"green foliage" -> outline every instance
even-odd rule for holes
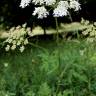
[[[96,64],[95,60],[96,62],[95,56],[96,58],[96,51],[95,53],[96,48],[95,48],[94,44],[91,44],[89,48],[89,44],[84,41],[76,41],[69,42],[71,41],[62,42],[59,47],[59,50],[57,47],[55,43],[53,42],[47,42],[47,46],[44,42],[40,41],[40,45],[42,45],[42,47],[38,45],[40,47],[33,46],[31,49],[31,46],[28,46],[24,53],[18,53],[18,51],[10,52],[2,52],[4,53],[0,55],[0,96],[6,96],[6,94],[9,96],[95,96],[96,94]],[[42,50],[42,49],[45,45],[46,47],[46,51]]]
[[[38,93],[38,96],[51,96],[51,90],[47,83],[46,82],[44,83],[40,86]]]

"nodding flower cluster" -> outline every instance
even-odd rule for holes
[[[39,19],[46,18],[49,14],[50,10],[47,10],[46,8],[47,6],[51,8],[50,9],[54,10],[53,11],[53,16],[56,17],[60,17],[67,16],[69,12],[68,10],[70,9],[74,9],[74,11],[76,11],[80,10],[81,6],[80,8],[80,3],[76,0],[21,0],[20,7],[24,8],[30,4],[28,3],[33,3],[35,5],[39,5],[39,7],[36,6],[34,12],[31,14],[35,16],[36,15],[37,15]]]

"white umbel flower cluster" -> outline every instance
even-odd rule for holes
[[[74,0],[70,0],[70,8],[75,9],[75,11],[77,11],[81,8],[79,2],[78,2]]]
[[[53,15],[55,17],[62,17],[67,15],[68,13],[68,8],[69,6],[67,1],[60,1],[55,9],[54,8]]]
[[[40,4],[40,5],[44,4],[50,6],[48,5],[52,5],[56,3],[56,0],[32,0],[32,3],[36,4],[34,5]]]
[[[49,14],[45,7],[43,6],[39,7],[36,7],[34,12],[33,13],[34,17],[36,15],[38,15],[38,18],[42,18],[40,19],[45,18],[48,16],[46,15],[50,15]]]
[[[14,27],[10,29],[9,33],[10,35],[8,37],[4,42],[6,46],[5,47],[6,52],[7,51],[12,50],[16,50],[14,49],[19,48],[20,52],[23,52],[25,48],[26,47],[24,46],[28,44],[28,40],[25,36],[27,35],[27,31],[25,29],[26,24],[25,23],[22,27],[18,26],[16,28]]]
[[[50,6],[55,4],[56,2],[56,0],[44,0],[46,5]]]
[[[39,16],[37,17],[41,19],[43,18],[46,18],[49,14],[50,10],[48,10],[44,7],[46,6],[47,7],[51,7],[49,8],[53,10],[53,16],[56,17],[60,17],[67,16],[69,11],[67,10],[72,9],[74,9],[74,11],[78,11],[80,9],[80,5],[78,1],[76,0],[21,0],[20,7],[24,8],[30,4],[28,3],[33,3],[35,5],[41,5],[39,7],[35,7],[35,9],[33,13],[32,13],[35,17],[35,15]]]
[[[24,8],[29,5],[29,3],[32,1],[30,0],[21,0],[20,7]]]

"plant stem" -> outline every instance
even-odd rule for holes
[[[57,18],[55,17],[55,22],[56,22],[56,31],[57,33],[56,33],[56,44],[57,44],[57,49],[58,49],[58,56],[57,56],[57,59],[58,59],[58,65],[59,65],[58,69],[60,70],[60,66],[62,65],[60,64],[60,51],[59,48],[60,46],[59,46],[59,26],[58,26],[58,21]],[[59,91],[59,84],[57,85],[56,94]],[[58,83],[59,83],[59,82]]]
[[[55,16],[56,28],[56,32],[57,30],[56,37],[56,41],[58,47],[59,44],[59,30],[58,21],[56,17]]]
[[[69,18],[72,24],[72,21],[73,23],[72,17],[70,13],[71,12],[68,12]]]
[[[60,53],[59,46],[60,48],[59,41],[59,29],[57,17],[55,17],[56,27],[56,33],[57,31],[56,36],[56,40],[58,52],[58,58],[59,68],[60,66]]]

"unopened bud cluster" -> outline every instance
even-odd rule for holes
[[[20,52],[23,52],[25,48],[25,45],[29,44],[28,43],[28,39],[26,38],[27,32],[25,28],[26,25],[24,23],[23,27],[19,26],[15,27],[17,28],[14,27],[10,29],[8,38],[4,41],[5,45],[5,50],[7,51],[12,50],[16,50],[14,49],[19,48]]]

